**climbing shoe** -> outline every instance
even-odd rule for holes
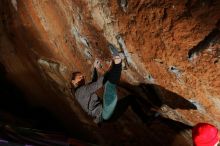
[[[108,47],[113,57],[118,56],[119,56],[119,51],[118,50],[114,45],[110,44],[109,43]]]

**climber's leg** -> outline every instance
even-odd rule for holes
[[[104,120],[108,120],[111,116],[114,111],[115,108],[117,103],[117,94],[116,85],[117,83],[120,79],[122,68],[121,58],[119,56],[114,56],[115,53],[117,55],[117,49],[116,49],[113,55],[113,64],[111,69],[107,72],[105,76],[105,80],[103,102],[103,108],[102,117]],[[113,49],[115,49],[114,47]]]

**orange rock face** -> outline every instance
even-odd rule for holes
[[[96,57],[101,60],[104,71],[109,64],[111,58],[110,53],[107,47],[108,43],[114,44],[124,56],[124,69],[122,75],[122,82],[132,87],[141,84],[151,84],[165,106],[160,107],[163,112],[168,117],[188,124],[193,125],[199,122],[208,122],[214,124],[220,128],[220,61],[220,1],[216,0],[188,0],[184,1],[172,0],[163,0],[159,1],[155,0],[137,0],[133,1],[129,0],[118,0],[106,1],[90,0],[86,1],[72,0],[0,0],[0,13],[1,17],[0,28],[0,61],[5,66],[8,78],[11,80],[25,92],[29,98],[28,100],[31,104],[45,106],[58,115],[63,120],[67,127],[71,127],[72,121],[76,123],[73,127],[84,134],[89,129],[88,137],[92,137],[94,126],[78,105],[71,94],[70,89],[70,80],[72,72],[79,71],[86,75],[87,82],[90,80],[93,63]],[[132,120],[131,126],[134,126],[136,119],[132,112],[128,112],[124,118],[125,122],[121,122],[120,126],[124,131],[123,136],[133,137],[132,133],[136,134],[136,137],[141,136],[141,132],[135,132],[134,128],[126,128],[130,125],[126,121]],[[103,137],[95,137],[104,143],[101,139],[108,136],[98,131]],[[105,129],[116,128],[117,132],[117,125],[111,125]],[[138,87],[134,92],[142,94]],[[142,124],[136,124],[137,128],[143,128]],[[124,140],[116,137],[112,137],[117,141]],[[145,139],[141,139],[139,144],[145,143]],[[152,100],[151,94],[148,94],[148,98]],[[81,121],[85,126],[79,127]],[[120,94],[124,95],[123,91]]]

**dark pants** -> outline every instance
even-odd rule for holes
[[[103,84],[104,86],[104,92],[102,108],[102,119],[106,120],[110,119],[114,111],[117,104],[117,95],[116,84],[119,82],[121,74],[122,68],[122,64],[114,64],[114,61],[113,64],[111,68],[104,76]],[[93,81],[97,80],[98,76],[96,69],[94,71],[93,77]]]
[[[103,85],[107,82],[105,81],[108,81],[113,84],[117,84],[119,82],[121,74],[122,68],[122,63],[118,64],[115,64],[113,61],[113,64],[111,68],[108,72],[106,72],[104,76]],[[96,69],[94,69],[92,81],[93,82],[97,81],[98,77],[98,74]]]

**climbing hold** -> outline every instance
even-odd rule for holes
[[[118,34],[116,37],[117,40],[119,45],[122,50],[122,54],[123,53],[125,57],[125,61],[128,66],[129,66],[130,63],[132,63],[132,60],[129,53],[128,52],[124,41],[122,37],[120,37],[122,36]]]
[[[157,63],[163,64],[163,61],[160,59],[154,59],[154,61],[159,62]]]
[[[198,102],[192,99],[188,100],[194,105],[199,112],[204,113],[206,112],[205,108]]]
[[[179,77],[181,73],[181,71],[177,68],[174,66],[170,66],[169,69],[169,71],[175,74]]]
[[[91,51],[85,48],[84,53],[87,59],[92,59],[93,56],[91,52],[89,52]]]
[[[120,1],[120,5],[125,13],[127,10],[128,3],[127,0],[122,0]]]
[[[148,82],[153,83],[154,83],[154,79],[151,74],[147,74],[149,75],[145,76],[145,78]]]
[[[89,42],[86,37],[84,37],[80,36],[80,40],[85,47],[89,48]]]

